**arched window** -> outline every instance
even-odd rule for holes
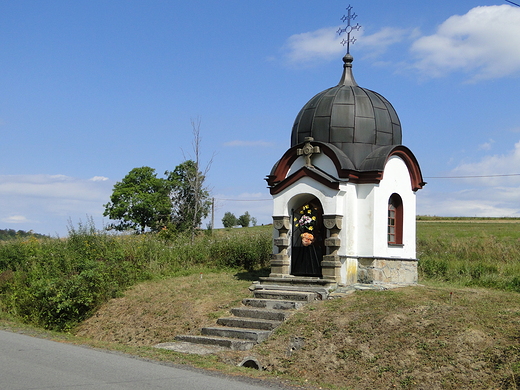
[[[398,245],[402,244],[403,236],[403,211],[402,198],[397,194],[395,193],[390,196],[388,204],[388,244]]]

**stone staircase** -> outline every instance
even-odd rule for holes
[[[331,287],[328,283],[318,278],[261,278],[260,282],[255,282],[252,287],[254,298],[245,298],[242,302],[243,306],[231,309],[232,316],[218,319],[217,326],[202,328],[200,335],[178,335],[175,339],[178,343],[166,343],[157,347],[177,350],[183,352],[187,352],[186,343],[197,345],[243,351],[251,349],[254,345],[265,341],[277,327],[290,317],[296,310],[316,299],[326,299]]]

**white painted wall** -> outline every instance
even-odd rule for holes
[[[340,235],[342,245],[339,251],[339,256],[364,257],[390,257],[410,259],[415,259],[416,255],[415,227],[416,207],[416,199],[415,194],[412,190],[410,176],[406,165],[402,159],[393,155],[386,164],[383,178],[379,184],[365,184],[341,183],[339,191],[331,189],[308,177],[304,177],[292,186],[273,196],[273,216],[291,216],[291,209],[299,206],[315,197],[321,202],[324,214],[335,215],[343,215],[343,226]],[[388,200],[393,193],[399,194],[403,202],[403,246],[389,246],[387,242],[387,224]],[[332,175],[337,176],[335,167],[331,160],[322,153],[313,157],[313,163]],[[288,176],[304,165],[304,157],[299,157],[289,171]]]
[[[337,199],[338,191],[324,186],[309,177],[303,177],[294,185],[273,196],[274,203],[273,212],[274,216],[291,216],[291,208],[300,206],[303,203],[310,200],[315,197],[321,202],[325,214],[334,214],[337,207]]]
[[[374,235],[374,225],[375,221],[374,216],[374,189],[377,184],[358,184],[356,187],[356,206],[357,212],[356,219],[352,221],[358,233],[352,238],[355,240],[356,251],[351,255],[358,256],[372,256],[375,236]]]
[[[412,190],[410,177],[408,169],[402,159],[396,156],[392,156],[388,161],[385,167],[383,180],[374,189],[374,214],[378,216],[374,222],[374,240],[373,255],[384,257],[396,257],[410,259],[415,259],[416,255],[416,232],[415,228],[416,224],[415,220],[416,214],[416,198],[415,194]],[[389,246],[387,242],[387,210],[388,200],[393,193],[397,193],[401,196],[403,204],[403,246]]]

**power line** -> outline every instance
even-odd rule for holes
[[[516,174],[507,174],[485,175],[475,175],[453,176],[436,176],[424,177],[424,179],[456,179],[479,178],[484,178],[503,177],[507,177],[520,176],[520,172]],[[219,198],[214,198],[214,200],[221,201],[244,202],[256,202],[271,201],[274,199],[241,199]]]
[[[451,179],[472,178],[486,178],[499,177],[503,177],[520,176],[520,174],[498,174],[494,175],[477,175],[457,176],[447,176],[427,177],[423,177],[426,179]]]
[[[246,202],[264,201],[271,201],[274,199],[229,199],[219,198],[215,198],[215,200],[225,201],[229,201]]]
[[[507,0],[506,0],[507,2],[519,7],[520,7],[520,5],[511,1]]]

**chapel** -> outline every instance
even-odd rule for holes
[[[425,185],[418,162],[411,150],[402,144],[402,131],[399,117],[390,102],[377,92],[361,87],[355,81],[352,70],[353,58],[348,52],[343,58],[343,72],[338,84],[317,94],[305,104],[297,115],[292,130],[290,147],[275,164],[266,179],[273,199],[273,250],[269,280],[273,281],[291,278],[320,280],[331,288],[359,283],[372,284],[390,283],[404,285],[415,284],[417,279],[416,236],[416,192]]]

